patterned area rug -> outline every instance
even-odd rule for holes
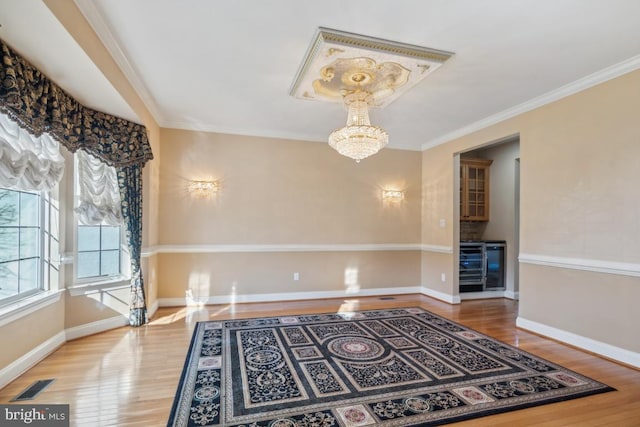
[[[363,311],[345,314],[306,315],[252,319],[200,322],[196,326],[168,424],[172,426],[248,426],[255,427],[332,426],[353,427],[377,424],[388,426],[436,425],[614,390],[607,386],[419,308]]]

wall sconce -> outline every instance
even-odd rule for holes
[[[383,190],[383,194],[382,195],[383,201],[387,202],[388,203],[400,203],[404,198],[404,193],[403,191],[395,190]]]
[[[220,186],[219,181],[190,181],[188,185],[188,191],[192,197],[199,198],[208,198],[212,196],[219,191]]]

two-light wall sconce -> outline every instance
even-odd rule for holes
[[[207,180],[209,181],[190,181],[187,188],[190,195],[195,198],[209,198],[216,194],[220,190],[220,185],[219,181]]]
[[[404,200],[404,192],[399,190],[383,190],[382,195],[383,201],[387,202],[388,203],[399,203]]]

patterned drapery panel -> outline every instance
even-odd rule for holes
[[[131,326],[139,326],[147,322],[147,315],[140,261],[142,230],[142,167],[153,157],[145,126],[85,107],[69,95],[37,69],[0,40],[0,112],[5,114],[34,136],[47,133],[72,152],[82,149],[109,165],[117,168],[122,207],[122,214],[126,227],[132,266],[130,320]]]
[[[131,267],[131,295],[129,323],[133,326],[139,326],[147,323],[147,315],[143,279],[141,269],[142,221],[142,164],[117,168],[118,181],[122,206],[122,210],[130,253]]]

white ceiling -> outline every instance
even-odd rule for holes
[[[627,71],[640,67],[640,0],[328,0],[75,0],[161,126],[325,142],[329,132],[344,125],[347,113],[335,104],[297,99],[289,95],[290,86],[318,26],[454,52],[455,56],[415,87],[387,107],[371,111],[372,123],[385,128],[390,134],[390,147],[419,150],[454,136]],[[86,105],[136,121],[140,121],[40,0],[0,0],[0,37]]]

